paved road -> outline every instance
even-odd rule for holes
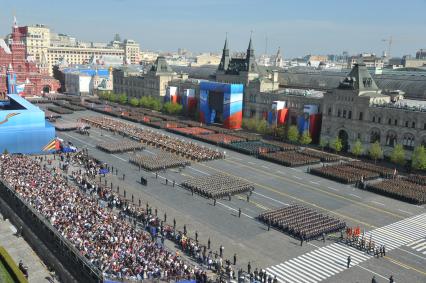
[[[7,251],[11,256],[17,265],[21,259],[25,265],[28,266],[29,274],[29,282],[39,283],[52,282],[56,282],[51,276],[49,272],[44,264],[41,260],[35,253],[26,241],[21,237],[15,237],[16,227],[11,224],[8,220],[3,220],[3,217],[0,213],[0,246],[5,247]]]
[[[306,167],[296,168],[289,168],[227,150],[227,159],[192,164],[181,172],[169,169],[157,179],[153,173],[142,171],[128,162],[129,154],[108,154],[95,148],[97,141],[116,141],[124,138],[98,129],[92,129],[89,137],[70,132],[58,132],[59,136],[66,140],[72,141],[76,146],[89,148],[89,153],[119,169],[119,176],[109,176],[108,182],[112,182],[121,189],[125,188],[129,199],[133,193],[135,200],[141,199],[158,209],[160,214],[166,212],[170,221],[174,216],[181,228],[185,223],[191,234],[198,230],[201,241],[206,242],[210,236],[214,250],[222,243],[225,247],[225,256],[232,257],[233,253],[237,253],[240,266],[245,268],[249,259],[253,267],[265,268],[277,266],[294,258],[297,263],[302,264],[305,255],[318,249],[331,246],[335,254],[338,250],[345,254],[345,247],[334,246],[332,239],[325,241],[312,241],[301,247],[298,241],[278,231],[267,231],[263,225],[254,219],[259,213],[271,208],[280,207],[294,202],[303,204],[344,220],[351,226],[359,225],[368,233],[371,229],[374,237],[379,228],[426,212],[425,207],[412,205],[318,177],[306,173]],[[377,240],[387,240],[395,245],[395,249],[389,251],[386,257],[381,259],[359,257],[360,263],[348,270],[344,269],[334,272],[320,271],[310,279],[329,282],[364,282],[370,280],[374,274],[380,283],[392,273],[397,281],[426,282],[425,256],[405,246],[408,242],[398,242],[398,237],[406,237],[413,232],[417,240],[426,236],[426,231],[409,227],[404,221],[400,227],[395,226],[395,231],[407,231],[397,237],[392,231],[383,236],[377,235]],[[181,188],[165,185],[164,177],[179,183],[188,178],[212,174],[218,172],[222,172],[245,179],[253,183],[256,189],[249,203],[244,195],[235,196],[230,200],[219,200],[214,207],[213,202],[191,193]],[[63,121],[73,121],[84,116],[102,115],[88,110],[64,116]],[[143,187],[138,183],[142,175],[148,178],[148,187]],[[169,133],[167,134],[214,148],[210,145]],[[155,154],[159,149],[149,148],[143,154]],[[305,282],[299,278],[292,276],[293,282]],[[242,209],[242,218],[237,217],[238,208]],[[123,171],[127,175],[124,182],[121,177]],[[352,250],[347,250],[348,256]]]

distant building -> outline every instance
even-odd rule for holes
[[[155,62],[146,73],[142,74],[124,65],[122,68],[114,69],[113,73],[114,85],[114,93],[125,93],[129,96],[139,98],[143,96],[164,97],[166,94],[166,90],[169,82],[179,78],[186,79],[188,75],[182,74],[178,75],[167,63],[163,56],[158,56]]]
[[[348,68],[350,69],[352,68],[361,61],[365,64],[367,68],[383,68],[384,66],[384,62],[382,58],[378,57],[375,54],[365,53],[357,56],[353,56],[349,58],[348,63]]]
[[[64,74],[65,78],[65,92],[71,94],[83,96],[90,95],[95,95],[100,90],[108,90],[113,91],[113,70],[111,66],[109,69],[99,69],[95,68],[85,69],[68,68],[61,70]]]
[[[56,92],[60,86],[59,82],[48,75],[48,69],[46,60],[41,60],[42,62],[37,65],[34,59],[26,55],[26,51],[23,34],[29,31],[25,28],[18,27],[15,19],[10,38],[10,44],[8,44],[2,39],[0,39],[0,96],[4,97],[6,93],[17,93],[25,96],[42,95],[43,93]],[[17,87],[11,92],[9,88],[11,79]]]
[[[49,74],[53,73],[52,68],[57,62],[64,59],[70,64],[83,64],[88,63],[91,58],[99,59],[103,56],[114,56],[118,57],[123,61],[129,64],[139,64],[140,60],[140,45],[133,40],[127,39],[122,42],[113,41],[109,43],[97,43],[93,42],[89,43],[79,42],[74,38],[64,34],[60,34],[52,33],[48,27],[44,25],[38,24],[37,25],[20,27],[20,32],[27,56],[35,59],[37,63],[44,63],[43,60],[47,61],[47,67]]]
[[[420,49],[420,50],[416,52],[416,56],[417,57],[413,58],[410,56],[404,56],[402,62],[405,68],[412,68],[425,67],[426,65],[426,50],[422,49]]]
[[[220,64],[221,58],[221,57],[215,54],[207,53],[202,53],[204,54],[197,55],[195,58],[195,62],[191,63],[191,66],[199,66],[210,65],[214,65],[216,66]]]
[[[251,37],[249,43],[245,57],[237,57],[231,58],[229,51],[228,45],[228,41],[226,38],[225,42],[220,63],[216,72],[216,81],[220,82],[231,83],[241,83],[245,85],[249,84],[249,82],[255,79],[259,78],[258,67],[255,58],[254,49],[252,43]]]

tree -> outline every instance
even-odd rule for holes
[[[6,147],[3,152],[4,155],[7,155],[9,153]]]
[[[405,152],[402,145],[400,144],[396,144],[391,154],[390,159],[393,163],[400,165],[404,165],[406,161],[405,156]]]
[[[287,134],[287,138],[289,141],[294,143],[297,142],[299,134],[299,132],[296,126],[294,125],[293,125],[289,127]]]
[[[110,93],[109,92],[108,97],[107,99],[111,102],[115,102],[117,101],[117,97],[114,93]]]
[[[268,124],[266,120],[262,119],[261,119],[257,121],[256,126],[256,132],[262,134],[266,134],[268,131]]]
[[[381,159],[383,156],[383,151],[381,147],[379,142],[377,141],[370,146],[369,150],[369,154],[372,159],[374,159],[374,160],[376,163],[377,159]]]
[[[120,93],[122,94],[117,95],[117,99],[118,103],[123,105],[126,104],[128,99],[126,94],[124,93]]]
[[[130,105],[131,105],[135,107],[137,107],[139,104],[139,99],[134,97],[132,97],[129,101]]]
[[[426,151],[424,146],[422,145],[417,147],[416,147],[414,151],[413,152],[412,159],[412,163],[411,165],[413,169],[420,170],[425,170],[426,168]]]
[[[352,149],[352,153],[357,157],[361,155],[363,153],[364,149],[360,140],[358,138],[355,143]]]
[[[304,131],[303,134],[300,135],[299,142],[303,145],[307,145],[311,143],[312,141],[312,139],[308,131]]]
[[[168,102],[163,105],[163,111],[169,114],[177,114],[181,113],[183,107],[182,106],[182,105],[175,103]]]
[[[323,139],[320,139],[319,145],[323,151],[324,149],[324,148],[330,143]]]
[[[277,127],[276,129],[276,133],[277,137],[281,138],[279,139],[284,139],[285,137],[285,128],[283,127]]]
[[[336,138],[332,143],[332,147],[335,151],[336,153],[340,152],[343,148],[342,140],[338,137],[336,137]]]

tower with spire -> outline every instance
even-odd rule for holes
[[[221,62],[220,60],[219,68],[217,69],[224,71],[222,70],[227,70],[229,66],[230,58],[228,44],[228,40],[226,36],[224,47],[222,53]]]
[[[250,35],[250,39],[246,54],[243,56],[231,58],[229,49],[228,44],[228,39],[226,36],[225,43],[223,49],[220,63],[216,72],[216,80],[222,82],[238,83],[242,83],[246,85],[251,81],[259,77],[259,73],[256,60],[253,45],[252,38]]]
[[[276,55],[274,59],[274,66],[277,67],[283,67],[283,59],[281,53],[280,47],[279,47]]]

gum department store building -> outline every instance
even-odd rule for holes
[[[338,82],[338,86],[328,90],[310,90],[287,88],[290,84],[282,84],[282,79],[279,78],[277,70],[266,71],[256,64],[251,38],[245,57],[231,58],[226,39],[222,54],[222,58],[216,73],[209,79],[229,83],[241,83],[245,84],[243,109],[244,117],[266,118],[266,113],[270,112],[273,101],[284,101],[289,114],[285,123],[292,125],[297,124],[297,118],[303,115],[305,105],[316,105],[322,115],[321,134],[321,139],[327,142],[339,137],[343,142],[345,150],[349,150],[358,139],[362,142],[365,150],[372,143],[379,141],[387,156],[396,144],[402,144],[408,152],[407,157],[411,156],[410,152],[417,146],[422,144],[426,146],[426,101],[404,98],[404,92],[399,90],[380,90],[364,63],[360,62],[353,67],[349,74]],[[198,80],[175,80],[170,82],[169,86],[177,86],[180,91],[189,88],[194,88],[197,97],[199,93]],[[426,79],[424,79],[419,83],[424,84]]]

